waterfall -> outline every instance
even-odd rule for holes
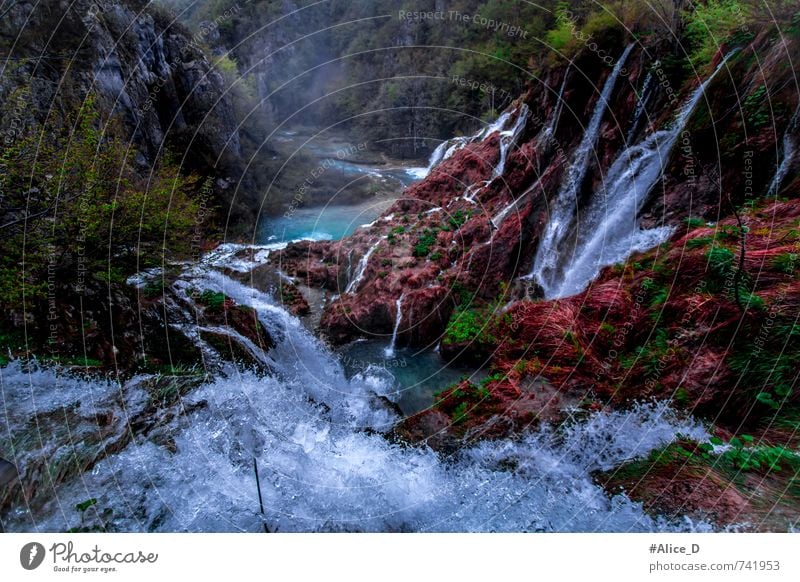
[[[450,157],[456,152],[472,141],[474,137],[455,137],[442,142],[432,153],[429,159],[429,163],[425,175],[429,175],[433,168]]]
[[[553,203],[550,213],[550,219],[541,238],[534,262],[534,268],[528,276],[536,279],[547,290],[548,281],[557,266],[558,247],[566,234],[576,210],[579,190],[587,172],[591,154],[594,150],[599,134],[601,122],[614,90],[620,72],[634,45],[630,44],[624,51],[607,79],[595,105],[594,110],[582,138],[573,155],[564,181]]]
[[[626,143],[630,143],[639,127],[642,119],[646,113],[646,107],[648,103],[656,85],[655,78],[650,70],[648,71],[643,84],[641,94],[638,99],[633,115],[633,119],[626,137]]]
[[[390,345],[384,352],[386,357],[390,358],[394,357],[396,343],[398,331],[402,320],[402,302],[404,298],[404,292],[396,301],[396,313],[394,329]]]
[[[638,227],[638,214],[650,191],[663,173],[673,146],[684,131],[688,121],[711,81],[727,62],[727,57],[707,79],[696,88],[681,108],[669,128],[654,132],[637,144],[624,149],[612,164],[602,182],[600,191],[593,194],[580,220],[571,220],[560,225],[559,236],[552,239],[548,248],[541,247],[534,270],[547,298],[565,297],[582,291],[604,266],[623,261],[632,253],[644,251],[666,240],[672,232],[671,226],[643,230]]]
[[[529,113],[527,105],[523,104],[518,108],[516,119],[511,127],[504,129],[505,125],[511,118],[512,112],[506,111],[491,127],[480,134],[485,138],[499,131],[499,159],[489,179],[470,185],[466,188],[462,198],[472,204],[477,204],[476,197],[480,192],[503,174],[509,151],[516,144],[526,125]]]
[[[505,111],[493,122],[472,136],[452,138],[440,144],[431,154],[426,175],[431,172],[433,168],[450,157],[468,144],[484,140],[496,132],[500,132],[501,150],[501,157],[500,172],[495,174],[493,178],[502,173],[508,150],[516,141],[525,125],[528,114],[528,107],[523,104],[519,109],[515,122],[510,128],[506,129],[506,126],[512,118],[515,110],[510,109]]]
[[[796,146],[792,134],[796,127],[800,116],[800,105],[799,105],[788,125],[783,137],[782,144],[782,159],[776,170],[776,173],[771,181],[767,191],[767,196],[776,196],[779,191],[782,182],[791,167],[796,150]]]
[[[540,140],[543,145],[549,144],[556,132],[563,105],[563,94],[568,81],[568,80],[572,62],[571,61],[566,70],[559,90],[557,99],[553,113],[547,124],[542,130],[540,136],[541,136]]]
[[[381,237],[378,241],[373,244],[362,257],[359,261],[355,276],[348,284],[345,290],[345,293],[352,293],[356,292],[361,281],[365,273],[370,257],[385,237]]]
[[[517,142],[525,127],[529,113],[528,105],[522,104],[517,112],[516,120],[512,126],[506,130],[500,129],[499,137],[500,141],[500,155],[499,160],[493,171],[492,176],[489,181],[489,183],[503,174],[509,151]],[[490,132],[487,136],[492,134]]]
[[[514,210],[523,199],[540,187],[541,180],[539,179],[519,196],[515,198],[495,215],[491,220],[491,224],[495,229],[499,228],[502,223],[510,212]]]

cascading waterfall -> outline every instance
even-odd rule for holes
[[[638,227],[638,214],[648,194],[663,172],[675,142],[684,131],[686,124],[710,83],[727,62],[726,57],[707,79],[695,89],[668,129],[657,131],[644,138],[641,142],[624,150],[612,164],[602,182],[601,190],[593,195],[580,220],[575,219],[561,226],[558,237],[553,239],[551,247],[539,251],[551,253],[547,271],[539,265],[534,270],[547,298],[566,297],[582,291],[604,266],[623,261],[632,253],[646,250],[666,240],[674,230],[669,226],[643,230]]]
[[[767,191],[767,196],[773,196],[777,195],[782,182],[789,170],[793,161],[796,150],[796,145],[792,133],[796,129],[798,121],[800,118],[800,106],[799,104],[784,134],[782,142],[782,159],[776,170],[776,173],[771,181]]]
[[[495,166],[489,179],[468,186],[463,195],[463,199],[473,204],[477,203],[476,196],[485,188],[492,184],[494,180],[502,176],[509,152],[517,142],[525,127],[529,113],[528,105],[522,104],[516,112],[516,118],[513,125],[507,129],[503,129],[512,117],[512,111],[507,111],[489,128],[478,135],[483,139],[499,131],[499,157],[498,162]]]
[[[544,145],[549,144],[555,134],[563,107],[563,94],[569,78],[569,74],[571,70],[571,61],[565,72],[559,91],[555,107],[552,115],[549,120],[540,133],[540,143]]]
[[[383,352],[388,359],[394,356],[398,331],[402,320],[402,304],[405,294],[403,293],[396,301],[396,310],[395,323],[391,340],[389,347]]]
[[[623,52],[605,83],[583,136],[572,157],[566,176],[550,210],[550,219],[541,238],[534,262],[533,271],[526,277],[535,279],[547,290],[552,272],[557,268],[558,248],[568,230],[576,209],[578,194],[588,169],[591,154],[599,137],[600,126],[622,68],[634,46],[632,43]]]
[[[425,175],[429,174],[437,165],[449,158],[456,152],[472,141],[474,137],[467,136],[465,137],[455,137],[442,142],[432,153],[429,159],[429,164]]]
[[[371,256],[385,237],[381,237],[378,241],[373,244],[362,257],[359,261],[355,276],[348,284],[345,290],[345,293],[351,293],[356,292],[360,283],[363,278]]]
[[[500,129],[499,137],[500,141],[500,154],[498,162],[493,171],[491,178],[486,184],[488,185],[493,180],[501,176],[504,172],[509,151],[515,146],[519,138],[525,127],[529,113],[528,105],[522,104],[516,114],[516,118],[514,124],[508,129]],[[492,134],[487,132],[487,136]]]
[[[656,85],[656,80],[653,75],[652,71],[648,71],[643,84],[641,94],[638,99],[633,115],[633,119],[626,137],[626,143],[630,143],[639,128],[642,119],[646,113],[646,107],[648,103]]]
[[[494,171],[492,179],[502,174],[509,148],[514,145],[525,125],[528,114],[528,107],[523,104],[518,111],[514,125],[506,130],[506,126],[516,110],[506,110],[495,121],[472,136],[462,137],[456,137],[441,143],[432,153],[429,159],[428,174],[439,164],[470,143],[477,142],[487,138],[496,132],[500,132],[500,162]]]

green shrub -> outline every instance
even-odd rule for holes
[[[474,341],[482,334],[483,328],[486,323],[483,319],[483,315],[482,311],[475,309],[457,309],[452,316],[445,331],[443,339],[445,343],[454,344]]]
[[[793,275],[798,269],[798,254],[794,253],[784,253],[775,257],[771,263],[772,268],[778,271],[786,274]]]
[[[709,64],[723,43],[743,40],[752,36],[741,32],[742,23],[747,23],[750,12],[748,5],[738,0],[706,0],[705,4],[696,2],[691,4],[692,9],[684,13],[685,31],[685,37],[690,47],[690,63],[696,69],[702,68]]]
[[[700,228],[706,226],[706,222],[701,218],[693,217],[689,217],[685,219],[684,218],[684,222],[689,229]]]
[[[0,307],[10,309],[21,308],[23,283],[27,305],[45,305],[49,275],[57,281],[59,296],[67,300],[82,291],[76,272],[83,272],[97,280],[108,283],[121,283],[138,270],[159,266],[166,260],[188,256],[190,251],[199,208],[190,193],[201,185],[198,176],[183,176],[167,158],[145,179],[133,169],[130,159],[136,155],[124,142],[99,129],[103,126],[90,95],[75,117],[61,127],[51,128],[46,140],[40,142],[38,135],[22,136],[12,145],[0,151],[0,166],[8,170],[3,176],[4,206],[27,209],[27,220],[5,224],[0,240]]]
[[[225,295],[220,292],[216,292],[209,290],[205,290],[200,294],[199,299],[202,304],[206,305],[209,309],[217,311],[223,307],[225,300]]]
[[[699,238],[689,239],[686,243],[686,248],[693,249],[708,246],[714,242],[714,237],[697,237]]]
[[[430,253],[431,249],[436,243],[436,236],[430,229],[426,229],[418,239],[413,249],[413,255],[416,257],[426,257]]]
[[[766,86],[762,84],[746,97],[743,104],[743,111],[747,122],[751,127],[751,129],[757,129],[767,125],[770,121],[771,116],[770,111],[767,105],[766,91]]]
[[[448,223],[454,231],[459,229],[467,220],[467,215],[461,210],[456,210],[452,215],[448,217]]]
[[[713,274],[722,277],[726,275],[732,266],[734,261],[734,253],[725,247],[714,246],[706,252],[706,256],[709,268]]]
[[[753,437],[742,434],[740,438],[734,437],[729,441],[730,449],[721,454],[721,460],[733,465],[735,469],[743,471],[763,471],[768,473],[781,471],[783,466],[788,466],[794,471],[800,470],[800,457],[796,452],[781,446],[752,445]],[[715,443],[722,444],[718,438]]]

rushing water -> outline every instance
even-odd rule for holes
[[[629,143],[640,127],[642,120],[646,117],[647,111],[647,105],[657,86],[656,78],[651,71],[648,71],[642,87],[641,93],[638,97],[637,103],[633,113],[633,117],[626,139],[626,143]]]
[[[93,498],[98,502],[84,517],[89,524],[101,518],[108,528],[125,531],[262,531],[262,520],[276,531],[633,531],[707,529],[707,525],[654,519],[623,495],[611,497],[593,482],[591,472],[612,468],[670,442],[679,434],[703,440],[708,434],[695,420],[678,418],[666,405],[639,405],[627,411],[596,413],[559,427],[545,426],[518,439],[468,444],[455,456],[445,457],[425,447],[411,447],[393,443],[384,435],[399,418],[390,403],[402,400],[391,367],[367,365],[348,372],[340,356],[329,351],[271,297],[221,274],[229,248],[185,272],[175,285],[179,295],[197,288],[219,291],[255,309],[277,344],[263,356],[272,370],[264,376],[230,367],[184,397],[181,406],[190,413],[167,424],[173,447],[140,437],[97,463],[91,471],[57,486],[44,504],[30,512],[19,506],[3,518],[11,531],[62,531],[79,524],[75,504]],[[123,384],[61,375],[52,370],[27,369],[15,362],[0,370],[0,393],[8,417],[1,440],[9,440],[30,422],[30,414],[74,408],[90,420],[109,411],[122,419],[142,408],[143,392],[140,378]],[[51,435],[50,447],[73,454],[84,442],[67,437],[88,431],[75,420],[61,443]],[[264,498],[265,516],[259,514],[252,460],[257,460]]]
[[[600,126],[620,73],[633,47],[629,45],[622,54],[606,81],[595,105],[594,110],[582,138],[573,155],[564,181],[552,205],[549,221],[541,238],[534,262],[533,270],[528,276],[536,279],[544,288],[547,294],[553,272],[557,267],[559,259],[559,246],[571,224],[577,202],[579,190],[588,170],[589,162],[599,136]]]
[[[402,294],[396,301],[396,305],[395,322],[391,339],[390,344],[386,349],[385,354],[387,358],[391,358],[394,356],[398,333],[402,320],[402,303],[404,298],[404,294]]]
[[[562,190],[537,253],[532,273],[548,298],[566,297],[582,291],[599,273],[603,267],[622,261],[635,252],[647,250],[666,240],[674,230],[670,227],[639,229],[639,212],[649,193],[662,174],[674,144],[684,131],[687,123],[709,84],[726,64],[725,58],[713,73],[693,91],[669,127],[649,134],[642,141],[623,150],[606,173],[599,191],[594,193],[584,210],[577,212],[577,193],[574,189],[572,175],[583,175],[585,170],[571,170],[566,189]]]
[[[557,97],[552,115],[542,130],[539,138],[539,142],[546,147],[551,141],[557,130],[563,106],[563,94],[568,81],[572,63],[570,62],[565,72]]]
[[[782,158],[771,181],[767,191],[767,196],[775,196],[779,192],[780,187],[794,160],[796,148],[793,133],[797,129],[797,125],[800,120],[800,105],[799,105],[789,123],[782,139]]]

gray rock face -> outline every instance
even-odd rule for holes
[[[124,0],[120,2],[81,0],[44,0],[38,3],[21,2],[13,6],[0,22],[0,47],[11,56],[11,64],[0,73],[0,117],[6,141],[11,128],[17,136],[25,126],[58,124],[66,113],[79,107],[88,94],[94,95],[102,114],[110,114],[122,124],[134,147],[143,153],[146,165],[152,163],[167,145],[184,154],[190,168],[214,168],[225,172],[236,167],[241,151],[238,131],[223,79],[197,47],[198,35],[193,36],[170,16],[139,0]]]

